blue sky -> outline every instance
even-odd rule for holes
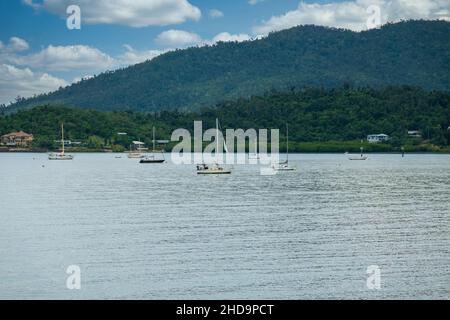
[[[450,19],[450,0],[417,0],[413,1],[391,0],[309,0],[301,2],[297,0],[86,0],[9,0],[0,2],[0,103],[7,104],[19,95],[25,97],[53,90],[101,72],[145,61],[169,50],[196,45],[212,45],[218,41],[244,41],[264,36],[271,32],[303,24],[316,24],[362,31],[371,28],[366,22],[376,15],[376,25],[403,19]],[[81,30],[69,30],[66,25],[66,8],[73,4],[79,5],[81,12]]]
[[[75,32],[67,30],[64,18],[45,11],[36,11],[31,7],[23,4],[21,0],[0,1],[0,39],[7,39],[12,36],[16,36],[26,39],[30,44],[38,46],[53,44],[67,45],[75,43],[82,43],[95,46],[101,49],[109,51],[118,51],[124,42],[128,43],[139,49],[159,48],[158,44],[153,43],[158,34],[166,30],[176,28],[198,33],[205,38],[211,38],[220,32],[241,33],[251,33],[252,26],[277,14],[281,14],[297,8],[299,0],[267,0],[252,6],[245,0],[192,0],[188,2],[202,10],[202,16],[199,21],[188,20],[184,23],[162,26],[152,26],[137,28],[118,25],[82,24],[82,30]],[[220,10],[225,15],[221,18],[212,19],[208,15],[208,11],[213,9]],[[78,1],[71,1],[72,4]]]

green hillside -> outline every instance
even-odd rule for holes
[[[316,26],[302,26],[274,33],[264,39],[240,43],[222,43],[212,46],[179,50],[162,55],[153,60],[121,70],[106,73],[50,94],[22,101],[12,106],[10,110],[50,103],[101,110],[123,110],[146,111],[181,109],[192,110],[205,106],[211,106],[223,101],[263,94],[272,89],[283,90],[307,86],[330,88],[350,84],[355,87],[367,86],[380,87],[391,85],[412,85],[429,89],[450,90],[450,23],[441,21],[410,21],[387,25],[382,28],[359,33]]]
[[[152,137],[152,127],[156,126],[158,139],[170,139],[172,131],[178,128],[184,128],[193,131],[193,120],[204,120],[204,129],[215,127],[215,117],[220,117],[223,128],[241,129],[256,128],[280,128],[283,136],[286,122],[290,125],[291,148],[295,151],[346,151],[359,150],[361,142],[369,134],[385,133],[393,137],[389,144],[372,145],[366,151],[387,151],[398,150],[402,146],[407,146],[408,150],[423,151],[438,150],[450,145],[450,92],[430,91],[412,87],[390,87],[382,89],[355,89],[348,87],[336,89],[307,89],[279,92],[224,103],[214,108],[204,108],[195,112],[166,111],[149,113],[126,111],[105,112],[53,106],[43,106],[0,117],[0,135],[11,131],[22,130],[32,133],[36,136],[36,147],[53,147],[53,141],[59,138],[60,123],[64,122],[68,139],[79,141],[88,142],[89,146],[98,148],[104,145],[115,145],[116,151],[127,147],[131,141],[140,139],[150,145]],[[407,136],[407,130],[421,130],[424,139],[412,139]],[[127,136],[116,135],[120,132],[127,132]]]

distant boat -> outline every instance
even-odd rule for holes
[[[222,167],[216,162],[210,165],[206,164],[197,165],[197,174],[202,175],[220,175],[231,174],[231,170],[227,170]],[[219,143],[219,121],[220,120],[216,119],[216,156],[219,152],[220,148],[224,148],[227,153],[228,151],[225,141],[224,145],[220,146]]]
[[[216,163],[215,163],[211,165],[204,164],[198,165],[197,166],[197,174],[202,175],[226,175],[231,174],[231,170],[227,170],[220,166]]]
[[[143,154],[139,152],[133,151],[128,154],[128,158],[133,159],[140,159],[144,158],[144,154]]]
[[[148,156],[146,156],[139,162],[142,164],[157,164],[164,163],[165,161],[164,154],[165,153],[161,152],[163,158],[162,159],[158,159],[155,157],[156,151],[155,129],[155,127],[153,127],[153,128],[153,147],[152,154]]]
[[[365,156],[363,151],[365,150],[363,149],[365,148],[361,147],[361,152],[360,156],[352,156],[348,158],[349,160],[354,161],[364,161],[368,159],[368,156]]]
[[[73,160],[74,157],[71,155],[65,154],[65,150],[64,131],[64,126],[62,122],[61,126],[62,142],[62,152],[60,153],[50,153],[48,159],[51,160]]]
[[[286,126],[286,137],[287,141],[286,148],[286,161],[278,163],[272,164],[272,166],[271,168],[276,171],[293,171],[297,170],[295,168],[290,166],[289,163],[289,127],[287,123]]]
[[[255,141],[256,152],[254,153],[249,154],[249,160],[259,160],[260,158],[258,152],[258,140],[256,136]]]
[[[128,156],[128,158],[133,159],[140,159],[144,158],[144,151],[145,153],[148,149],[144,147],[146,145],[140,141],[133,141],[133,143],[134,144],[130,145],[130,150]]]

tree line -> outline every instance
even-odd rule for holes
[[[356,149],[369,134],[387,134],[391,136],[390,146],[397,148],[404,146],[418,146],[425,143],[444,148],[450,145],[450,91],[430,91],[411,86],[389,87],[378,89],[345,87],[335,89],[313,88],[293,89],[286,91],[272,91],[260,96],[253,96],[221,103],[215,106],[202,108],[197,111],[163,111],[157,112],[111,111],[105,112],[96,110],[71,108],[61,105],[45,105],[11,114],[0,115],[0,135],[15,131],[22,130],[35,135],[35,146],[43,148],[57,148],[54,141],[60,139],[60,124],[64,122],[67,140],[82,141],[91,148],[109,146],[117,150],[128,148],[132,140],[140,140],[151,145],[152,135],[152,128],[156,127],[157,139],[170,139],[172,131],[178,128],[185,128],[192,132],[194,120],[203,120],[204,129],[215,127],[215,119],[220,118],[223,129],[278,128],[283,139],[285,125],[289,122],[290,138],[294,150],[308,147],[312,151],[327,151],[320,148],[327,145],[333,150],[344,142],[357,142],[349,148]],[[407,130],[420,130],[423,139],[412,139],[408,137]],[[371,146],[374,150],[384,151],[386,146]]]

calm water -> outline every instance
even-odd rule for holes
[[[275,176],[260,176],[258,166],[235,166],[232,176],[198,177],[193,166],[155,165],[139,165],[137,161],[106,154],[76,154],[74,162],[49,162],[44,154],[0,154],[0,298],[125,299],[295,299],[356,298],[371,299],[450,298],[450,155],[408,155],[403,159],[398,155],[371,155],[369,161],[348,161],[344,155],[294,155],[293,159],[299,171]],[[79,264],[82,271],[82,290],[66,290],[66,267]],[[366,270],[369,265],[381,266],[382,289],[377,292],[366,288]]]

